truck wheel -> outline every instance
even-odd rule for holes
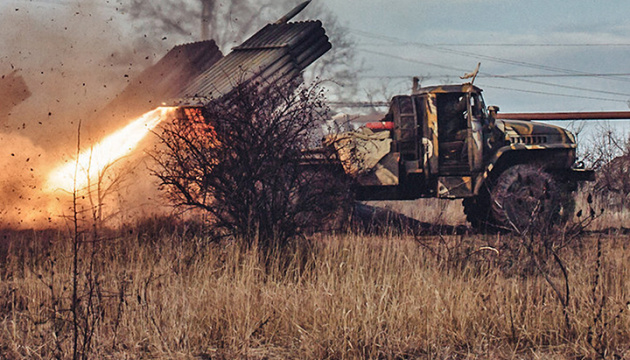
[[[490,209],[494,226],[501,229],[523,233],[530,229],[543,229],[563,221],[562,211],[564,200],[567,198],[553,176],[538,166],[530,164],[519,164],[509,168],[499,175],[490,193]]]

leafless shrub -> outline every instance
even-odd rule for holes
[[[240,84],[229,94],[201,109],[183,108],[184,115],[163,127],[160,137],[164,147],[155,154],[158,165],[154,173],[160,179],[162,188],[173,204],[187,208],[196,208],[207,212],[216,236],[227,236],[244,241],[247,246],[257,243],[261,248],[271,248],[282,245],[309,229],[316,229],[326,220],[337,214],[340,205],[349,205],[343,200],[348,188],[335,177],[341,169],[330,166],[329,154],[324,151],[317,153],[305,153],[306,149],[313,145],[313,133],[326,117],[327,111],[324,101],[323,90],[317,87],[300,87],[263,84]]]
[[[439,263],[454,271],[469,271],[480,274],[489,273],[492,267],[501,271],[504,276],[523,279],[532,278],[542,278],[553,293],[561,308],[564,320],[564,330],[567,337],[575,337],[575,326],[571,309],[572,303],[572,289],[569,270],[565,259],[574,256],[580,257],[589,252],[582,244],[583,236],[586,228],[598,215],[594,209],[592,195],[587,199],[588,209],[579,209],[576,221],[561,225],[550,221],[548,214],[542,207],[549,204],[550,195],[545,193],[554,189],[547,186],[539,195],[538,199],[532,196],[530,200],[535,202],[529,217],[521,218],[518,226],[511,221],[507,222],[513,226],[510,233],[501,232],[496,234],[488,234],[480,239],[475,237],[432,237],[430,242],[420,237],[416,239],[420,244],[434,255]]]
[[[98,173],[97,187],[89,186],[85,189],[78,189],[77,182],[80,172],[78,159],[76,160],[70,213],[67,217],[67,234],[63,236],[48,236],[47,245],[37,261],[43,264],[38,270],[30,269],[37,274],[38,281],[46,288],[46,299],[39,303],[40,318],[36,319],[29,325],[37,328],[41,326],[47,329],[52,340],[43,346],[41,353],[45,357],[59,359],[87,359],[94,358],[94,339],[101,329],[105,308],[112,299],[119,300],[118,312],[122,312],[125,289],[121,286],[116,297],[109,296],[107,290],[103,285],[105,277],[104,257],[102,251],[106,239],[102,234],[102,203],[111,188],[100,187],[109,168]],[[81,151],[81,127],[79,123],[77,141],[77,159]],[[67,252],[61,257],[56,248]]]
[[[613,211],[620,211],[630,206],[630,139],[626,134],[616,131],[609,125],[602,125],[595,134],[585,153],[585,162],[590,166],[596,170],[596,182],[592,184],[593,192],[596,198],[601,205]]]
[[[514,227],[513,232],[514,238],[497,246],[499,252],[503,254],[499,264],[509,272],[523,276],[542,276],[549,287],[554,293],[563,313],[566,336],[571,337],[575,336],[574,325],[570,308],[572,301],[572,290],[569,271],[565,260],[571,253],[580,255],[584,255],[586,249],[582,246],[582,236],[586,228],[598,215],[593,206],[593,199],[590,194],[587,201],[588,206],[587,210],[580,209],[576,215],[578,220],[561,227],[557,226],[540,226],[545,220],[545,212],[537,210],[543,205],[543,197],[549,196],[543,192],[535,209],[530,216],[530,226],[525,228]]]

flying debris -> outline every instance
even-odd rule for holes
[[[13,70],[12,72],[6,75],[2,75],[0,79],[0,124],[6,123],[6,118],[13,108],[27,99],[32,95],[25,81],[22,76],[18,74],[18,70]]]
[[[223,54],[213,40],[185,44],[177,46],[172,49],[154,65],[146,69],[136,77],[132,79],[130,83],[118,96],[95,115],[91,122],[101,127],[107,124],[110,131],[123,126],[170,100],[181,97],[182,91],[190,82],[223,58]]]
[[[225,56],[221,52],[213,40],[190,43],[177,46],[170,51],[156,64],[148,68],[132,81],[118,96],[96,115],[95,123],[110,123],[117,118],[129,121],[163,104],[174,105],[185,105],[205,103],[230,92],[234,85],[255,81],[263,83],[272,83],[278,81],[290,81],[300,76],[303,70],[332,48],[321,21],[288,22],[311,2],[307,1],[298,6],[274,23],[268,24]],[[117,128],[125,123],[115,123]]]
[[[276,22],[265,26],[235,49],[224,57],[213,40],[180,45],[168,52],[158,63],[147,69],[131,82],[118,96],[96,115],[96,123],[109,125],[111,134],[79,156],[76,161],[60,166],[49,175],[49,189],[71,189],[77,187],[89,186],[91,178],[98,175],[122,157],[131,154],[147,134],[161,122],[173,118],[173,106],[191,106],[202,107],[228,93],[237,85],[250,83],[254,81],[262,86],[277,83],[287,83],[301,76],[303,70],[328,51],[332,47],[320,21],[287,22],[308,5],[309,1],[299,5]],[[85,175],[85,179],[74,179],[75,186],[71,180],[74,176],[72,170],[77,167]],[[166,104],[172,107],[157,108]]]

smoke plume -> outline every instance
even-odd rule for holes
[[[35,1],[0,5],[0,20],[4,26],[0,38],[0,138],[2,142],[0,153],[0,195],[3,199],[0,209],[0,227],[42,227],[63,221],[63,216],[68,215],[70,194],[64,191],[46,191],[42,188],[47,175],[54,167],[72,160],[77,151],[77,137],[85,147],[103,136],[107,125],[96,121],[93,115],[116,96],[135,76],[162,56],[166,47],[149,46],[145,34],[136,34],[112,1],[102,2],[61,2]]]

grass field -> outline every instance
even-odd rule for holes
[[[559,298],[565,295],[561,273],[550,261],[537,272],[526,256],[513,250],[523,239],[509,235],[445,235],[436,233],[419,237],[396,234],[369,235],[360,233],[315,235],[285,251],[264,255],[255,249],[242,249],[232,243],[209,243],[196,226],[174,225],[169,219],[159,219],[112,232],[75,238],[62,231],[5,231],[0,238],[0,358],[16,359],[72,358],[73,349],[91,358],[130,359],[286,359],[346,359],[371,358],[394,359],[472,359],[503,358],[507,359],[630,358],[630,273],[628,235],[584,234],[557,252],[568,272],[568,302],[564,307]],[[79,240],[80,248],[75,252],[72,240]]]

